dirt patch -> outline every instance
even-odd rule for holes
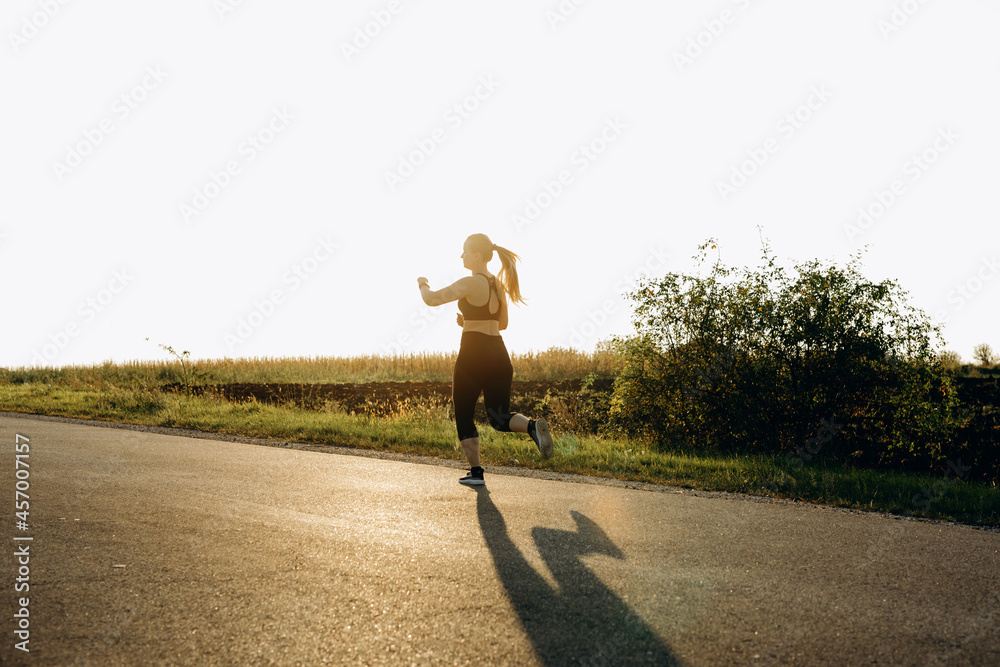
[[[293,384],[289,383],[239,383],[192,386],[191,393],[198,395],[216,396],[231,402],[255,401],[276,405],[291,405],[308,410],[337,409],[348,413],[378,416],[393,415],[416,406],[443,407],[451,405],[451,382],[375,382],[366,383]],[[512,382],[511,410],[564,422],[564,427],[583,418],[585,423],[573,425],[586,427],[601,418],[600,414],[589,415],[595,403],[600,405],[612,388],[613,378],[595,379],[584,389],[582,380],[542,381],[516,381]],[[477,407],[477,420],[486,421],[485,410],[481,399]],[[169,391],[179,391],[182,387],[176,383],[162,388]]]

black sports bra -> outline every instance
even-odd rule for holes
[[[465,320],[494,320],[499,321],[500,317],[500,309],[495,313],[490,313],[489,306],[491,298],[488,298],[487,303],[481,306],[474,306],[464,297],[458,301],[458,307]],[[495,284],[495,279],[490,277],[485,274],[475,274],[485,276],[489,282],[490,296],[497,292],[497,298],[499,302],[499,294],[496,289]]]

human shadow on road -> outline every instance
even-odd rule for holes
[[[477,487],[477,507],[480,526],[498,574],[512,604],[542,663],[546,665],[582,664],[587,665],[647,664],[674,665],[680,664],[671,651],[627,604],[614,593],[579,560],[585,554],[601,554],[620,559],[625,557],[597,524],[579,512],[570,512],[578,526],[576,532],[535,527],[531,532],[537,548],[559,586],[555,589],[533,569],[509,537],[504,519],[492,501],[486,487]]]

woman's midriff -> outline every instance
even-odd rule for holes
[[[463,332],[477,332],[500,337],[499,322],[495,320],[465,320],[463,327]]]

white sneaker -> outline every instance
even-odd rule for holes
[[[543,418],[535,420],[535,432],[532,437],[539,449],[542,459],[547,459],[551,457],[553,453],[553,441],[547,421]]]

